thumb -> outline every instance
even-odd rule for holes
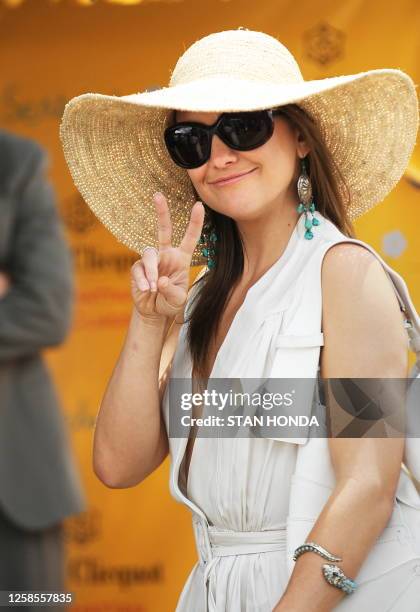
[[[158,280],[158,291],[167,302],[171,306],[175,308],[181,308],[184,304],[186,300],[186,294],[184,290],[180,287],[173,284],[167,276],[161,276]]]

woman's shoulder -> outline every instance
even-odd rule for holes
[[[377,274],[381,276],[386,276],[380,257],[369,245],[347,241],[336,242],[327,247],[324,254],[322,264],[322,274],[340,277],[346,279],[353,277],[356,272],[365,272],[369,269],[375,269]]]
[[[339,377],[343,376],[360,377],[366,376],[379,377],[391,375],[396,378],[403,374],[406,368],[406,351],[407,337],[403,323],[404,317],[400,308],[398,291],[395,284],[396,273],[384,261],[374,248],[364,241],[350,238],[339,232],[323,250],[321,264],[322,322],[324,338],[324,348],[322,360],[323,373],[325,377]]]
[[[359,269],[373,264],[379,270],[387,265],[377,251],[368,243],[358,238],[349,237],[343,232],[331,221],[324,217],[323,229],[320,236],[319,247],[322,254],[322,267],[334,273],[346,275],[352,272],[352,268],[355,264]]]
[[[337,314],[339,310],[344,315],[344,309],[355,308],[356,302],[361,315],[368,321],[378,308],[378,301],[391,312],[396,312],[395,294],[398,293],[395,284],[398,274],[386,263],[378,252],[368,243],[360,239],[347,236],[328,219],[324,219],[324,227],[321,233],[319,243],[315,250],[319,256],[313,258],[313,265],[317,267],[317,276],[321,277],[322,300],[326,311],[331,304],[331,310]]]
[[[364,301],[366,310],[378,302],[380,295],[383,302],[394,302],[395,298],[392,280],[381,262],[381,258],[369,249],[357,243],[334,243],[326,252],[323,258],[321,269],[322,289],[324,297],[333,304],[337,304],[339,297],[342,296],[343,306],[358,301],[361,307]]]

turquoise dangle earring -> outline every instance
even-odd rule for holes
[[[215,255],[216,257],[216,250],[217,234],[214,228],[213,229],[210,221],[206,220],[203,227],[199,242],[202,245],[201,252],[202,255],[207,258],[207,266],[209,270],[214,269],[216,262]]]
[[[309,240],[313,238],[312,227],[320,225],[320,221],[314,216],[315,208],[315,204],[312,197],[312,186],[306,169],[305,158],[301,158],[301,173],[298,179],[297,185],[297,189],[300,202],[297,208],[298,213],[305,213],[305,220],[304,224],[306,229],[304,237]],[[309,213],[312,213],[312,218],[309,218]]]

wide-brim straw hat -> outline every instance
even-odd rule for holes
[[[346,186],[350,197],[347,206],[348,217],[354,220],[380,202],[398,182],[407,166],[415,144],[419,118],[416,86],[408,75],[399,69],[376,69],[355,74],[305,81],[293,55],[281,42],[266,33],[240,28],[211,34],[193,43],[176,62],[168,87],[119,97],[94,93],[81,94],[67,102],[60,127],[60,135],[66,160],[75,184],[92,211],[120,242],[141,254],[145,246],[157,246],[157,216],[152,194],[159,191],[167,197],[173,228],[172,245],[179,246],[189,221],[191,209],[197,198],[186,170],[177,166],[167,152],[163,136],[174,109],[202,112],[225,112],[260,110],[295,103],[316,121],[326,146],[336,162],[339,172],[331,168],[345,202]],[[206,264],[198,244],[190,265]]]

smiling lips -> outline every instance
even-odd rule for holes
[[[237,182],[244,178],[253,172],[253,171],[257,169],[255,167],[254,169],[246,173],[239,175],[235,176],[232,178],[224,180],[221,180],[217,182],[213,183],[217,187]]]

